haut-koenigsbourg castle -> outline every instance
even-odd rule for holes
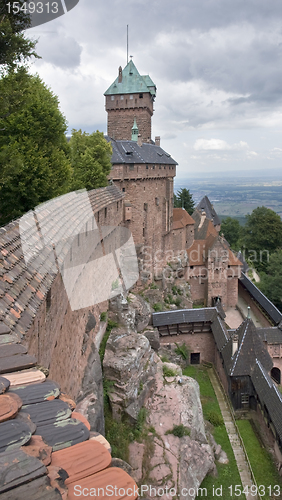
[[[213,364],[235,409],[253,409],[272,440],[277,459],[282,465],[282,398],[278,388],[281,381],[282,359],[282,315],[248,278],[244,272],[244,262],[232,250],[220,231],[220,220],[208,198],[202,198],[191,217],[183,208],[174,208],[174,181],[177,163],[161,146],[160,137],[151,138],[151,123],[156,95],[156,86],[149,75],[141,76],[131,59],[123,70],[120,66],[116,79],[105,92],[105,104],[107,115],[107,139],[112,145],[112,165],[108,187],[89,191],[87,197],[70,194],[55,200],[52,206],[44,204],[26,217],[0,228],[0,349],[16,349],[13,355],[1,356],[0,376],[6,373],[29,368],[37,363],[49,370],[49,378],[57,381],[65,392],[78,401],[82,400],[91,385],[92,403],[102,385],[102,373],[98,368],[97,353],[107,325],[99,319],[102,313],[108,310],[108,298],[101,293],[101,300],[83,300],[84,296],[97,296],[108,271],[106,263],[99,270],[99,278],[93,283],[86,269],[81,267],[81,276],[76,278],[76,307],[72,307],[69,291],[62,277],[82,260],[86,261],[99,257],[91,231],[94,227],[99,229],[101,258],[111,253],[113,243],[118,248],[116,228],[125,228],[132,234],[138,261],[139,275],[134,286],[135,293],[154,282],[165,292],[172,280],[190,284],[190,294],[186,309],[177,309],[153,313],[152,322],[163,343],[185,342],[189,347],[192,363],[209,362]],[[261,327],[257,328],[248,314],[237,330],[230,330],[224,320],[226,311],[237,306],[238,292],[260,320]],[[86,204],[91,205],[92,219],[83,220]],[[103,430],[102,415],[98,416],[93,431]],[[22,240],[23,230],[27,234],[25,248]],[[114,238],[108,239],[111,226]],[[192,309],[193,304],[201,307]]]

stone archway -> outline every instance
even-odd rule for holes
[[[271,371],[271,376],[273,379],[277,384],[281,384],[281,372],[279,368],[275,367],[273,367]]]

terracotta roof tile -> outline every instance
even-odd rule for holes
[[[19,406],[18,402],[12,397],[8,394],[3,394],[1,395],[0,396],[0,422],[4,422],[10,419],[15,417],[19,410],[21,406],[22,405]]]
[[[80,480],[80,484],[81,488],[95,488],[97,493],[99,488],[101,493],[104,489],[105,495],[94,495],[93,498],[100,499],[107,499],[106,489],[110,484],[113,488],[113,493],[120,492],[120,494],[115,494],[111,495],[111,500],[135,500],[137,497],[137,486],[135,482],[126,472],[119,468],[112,467]],[[74,489],[74,485],[78,483],[76,481],[68,485],[68,500],[74,500],[77,498],[77,494]],[[132,495],[122,494],[124,491],[128,492],[132,491]]]
[[[110,466],[111,462],[111,455],[101,443],[93,441],[84,441],[69,448],[54,452],[52,455],[52,461],[51,465],[60,466],[68,473],[69,477],[65,483],[68,484],[79,480],[96,473]]]

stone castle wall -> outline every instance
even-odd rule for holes
[[[200,353],[200,362],[204,361],[214,363],[215,361],[215,343],[214,338],[212,333],[208,333],[181,334],[176,336],[166,336],[160,337],[161,344],[164,344],[177,342],[177,344],[181,345],[185,343],[188,349],[189,353]]]
[[[139,98],[139,94],[133,94],[131,100],[129,95],[120,96],[120,95],[106,97],[106,109],[108,113],[107,132],[108,136],[116,140],[131,140],[132,136],[132,129],[135,118],[137,125],[139,134],[141,135],[142,142],[151,142],[151,117],[153,113],[153,104],[150,94],[143,94],[143,98]],[[110,99],[114,96],[114,100]],[[120,97],[124,97],[123,101]]]
[[[89,368],[88,360],[93,357],[93,349],[96,350],[102,337],[100,325],[100,313],[108,309],[108,301],[73,311],[72,312],[61,274],[58,272],[48,293],[47,298],[41,305],[31,327],[27,333],[24,342],[30,354],[34,354],[38,358],[38,363],[50,370],[50,378],[59,382],[63,391],[68,392],[75,400],[79,395],[85,375]],[[96,221],[100,227],[108,225],[116,227],[122,224],[124,211],[123,200],[119,200],[108,205],[95,213]],[[90,226],[89,233],[83,232],[79,238],[75,238],[72,247],[72,257],[75,264],[76,254],[81,254],[86,245],[87,240],[91,242]],[[99,287],[99,282],[94,285]],[[89,284],[85,283],[85,288]]]

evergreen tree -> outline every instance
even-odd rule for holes
[[[174,193],[174,207],[177,208],[184,208],[191,216],[194,211],[195,207],[195,203],[193,199],[192,195],[189,190],[185,188],[181,188],[181,189],[177,191],[176,196]]]

